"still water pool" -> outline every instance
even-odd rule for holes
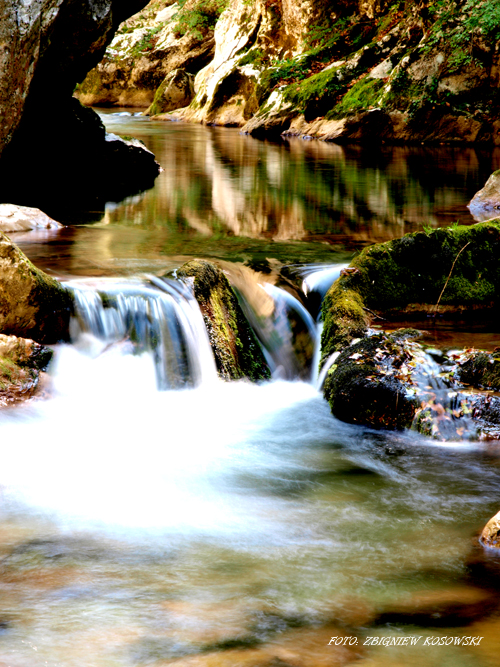
[[[129,354],[126,345],[110,344],[86,332],[71,345],[59,345],[43,399],[1,413],[0,488],[0,665],[15,667],[165,667],[321,667],[352,664],[361,667],[415,665],[498,666],[500,623],[497,601],[499,562],[477,546],[477,533],[500,506],[500,449],[496,443],[442,445],[413,434],[376,432],[336,420],[313,383],[280,377],[260,385],[225,383],[207,375],[197,387],[157,391],[153,358]],[[328,265],[345,262],[362,246],[429,226],[472,221],[465,204],[497,165],[499,155],[451,148],[342,148],[317,142],[261,143],[232,130],[153,122],[141,117],[105,114],[109,131],[137,136],[154,151],[164,170],[152,190],[94,212],[53,208],[51,213],[71,226],[57,232],[13,237],[38,266],[64,279],[120,277],[121,281],[139,273],[160,274],[195,256],[223,261],[239,284],[277,283],[282,265]],[[498,345],[496,332],[481,332],[481,346]],[[482,637],[478,645],[456,643],[470,637]],[[394,639],[392,646],[380,645],[380,638]],[[407,637],[417,638],[413,646],[400,643]]]

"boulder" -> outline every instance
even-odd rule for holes
[[[222,270],[212,263],[199,260],[193,260],[183,265],[177,272],[177,277],[192,284],[194,295],[199,304],[206,325],[219,376],[225,380],[247,378],[253,381],[266,380],[270,378],[270,371],[258,342],[242,311],[235,294]]]
[[[36,229],[55,229],[62,228],[63,226],[45,214],[40,209],[9,204],[0,204],[0,232],[9,233],[21,231],[28,231]]]
[[[73,302],[70,293],[58,281],[36,268],[20,250],[0,231],[0,329],[2,333],[33,339],[41,343],[52,343],[68,339],[69,321]]]
[[[154,101],[145,114],[148,115],[155,115],[175,110],[189,105],[194,96],[194,87],[193,85],[194,77],[182,69],[176,69],[167,75],[155,94]]]
[[[489,177],[484,187],[475,194],[468,206],[472,214],[476,220],[482,221],[496,217],[500,211],[500,170],[497,170]]]
[[[0,115],[3,119],[0,134],[0,200],[18,204],[40,206],[47,211],[53,203],[73,205],[75,197],[91,207],[103,201],[120,198],[151,186],[160,169],[149,154],[142,160],[137,159],[138,148],[133,152],[111,150],[105,139],[105,130],[96,113],[81,106],[72,96],[76,84],[100,61],[120,22],[146,4],[146,0],[103,0],[97,3],[92,0],[46,0],[21,4],[14,0],[5,0],[0,19],[0,39],[5,46],[0,71]],[[28,163],[34,165],[30,171],[25,167]]]
[[[386,334],[370,331],[371,321],[385,321],[388,328],[392,319],[399,321],[423,320],[427,322],[432,317],[477,321],[478,316],[495,316],[500,296],[500,269],[497,258],[500,250],[500,221],[492,221],[468,227],[457,227],[417,233],[364,249],[328,291],[323,303],[322,363],[326,373],[324,392],[334,415],[343,420],[378,428],[412,428],[426,435],[443,440],[500,438],[500,399],[494,396],[465,393],[465,384],[487,389],[495,389],[500,385],[497,355],[468,350],[456,357],[435,361],[422,345],[409,337],[408,331]]]

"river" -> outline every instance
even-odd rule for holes
[[[58,346],[43,399],[1,412],[2,462],[0,469],[0,665],[12,667],[166,667],[317,667],[352,664],[361,667],[413,665],[498,666],[500,627],[497,610],[498,561],[477,547],[477,533],[500,506],[500,449],[496,443],[437,443],[412,433],[388,433],[345,424],[333,418],[315,383],[315,373],[302,373],[287,338],[286,318],[271,318],[282,341],[282,356],[273,351],[274,380],[260,384],[219,382],[209,364],[182,387],[160,379],[157,354],[132,354],[118,320],[108,320],[103,334],[103,311],[96,309],[99,328],[84,320],[74,327],[75,343]],[[219,260],[250,301],[263,283],[276,308],[289,308],[301,266],[310,277],[329,266],[330,277],[363,246],[429,226],[473,222],[465,205],[498,163],[499,155],[466,148],[344,148],[313,141],[259,142],[234,130],[149,121],[145,117],[102,112],[109,131],[138,137],[154,151],[163,169],[153,189],[94,211],[53,207],[51,213],[69,225],[62,230],[12,236],[39,267],[64,280],[92,301],[95,289],[129,295],[125,310],[144,297],[163,304],[170,294],[150,293],[160,277],[194,256]],[[474,343],[490,349],[499,343],[498,332],[441,332],[433,334],[439,344]],[[283,293],[283,265],[292,265],[289,291]],[[201,350],[198,333],[191,344]]]

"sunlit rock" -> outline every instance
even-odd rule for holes
[[[28,339],[0,334],[0,408],[31,397],[36,389],[40,378],[40,372],[46,369],[52,357],[53,350]]]
[[[500,548],[500,512],[499,512],[491,518],[485,526],[481,534],[480,540],[483,545],[497,549]]]
[[[154,101],[146,113],[148,115],[154,115],[163,113],[184,107],[190,104],[194,96],[194,88],[193,83],[194,77],[182,69],[176,69],[167,75],[155,94]]]
[[[36,229],[56,229],[64,227],[60,223],[52,219],[39,209],[9,204],[0,204],[0,231],[7,233],[22,231],[28,231]]]
[[[19,249],[4,234],[0,232],[0,329],[1,333],[30,338],[43,343],[53,343],[67,338],[72,299],[69,293],[58,281],[37,269]]]
[[[236,297],[224,273],[214,264],[199,260],[194,260],[183,265],[177,272],[178,277],[192,284],[195,297],[199,303],[208,332],[219,375],[225,379],[247,378],[254,381],[270,379],[270,372],[258,342],[239,305]]]

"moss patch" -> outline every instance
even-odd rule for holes
[[[266,380],[270,378],[270,371],[258,342],[240,307],[237,299],[224,273],[215,265],[205,261],[194,260],[183,265],[177,272],[177,276],[182,279],[193,279],[194,294],[199,304],[204,318],[219,374],[224,379],[234,379],[247,378],[253,381]]]

